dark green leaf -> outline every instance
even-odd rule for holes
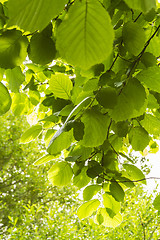
[[[111,182],[110,187],[110,191],[112,195],[115,199],[116,201],[121,202],[125,199],[124,198],[125,194],[123,188],[116,182]]]
[[[98,92],[96,95],[96,98],[100,105],[101,105],[105,108],[109,109],[113,109],[115,106],[117,102],[117,94],[115,89],[110,87],[105,87],[107,88],[103,88],[99,91]]]
[[[55,57],[56,53],[55,44],[53,40],[49,37],[41,33],[37,33],[33,35],[30,41],[30,44],[28,50],[29,57],[32,62],[43,65],[50,63]]]

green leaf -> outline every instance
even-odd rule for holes
[[[117,102],[117,94],[115,89],[111,87],[105,87],[107,88],[103,88],[99,91],[98,92],[96,95],[96,98],[100,105],[102,105],[104,108],[109,109],[113,109]]]
[[[150,67],[146,69],[145,69],[138,74],[136,76],[137,79],[141,82],[148,88],[151,90],[153,90],[159,93],[160,93],[160,80],[159,82],[160,76],[160,68],[157,66],[152,66],[154,67]]]
[[[67,3],[67,0],[60,0],[62,1],[56,0],[31,0],[33,1],[27,0],[9,0],[8,3],[9,17],[10,19],[8,23],[8,26],[17,25],[21,28],[26,31],[34,32],[36,30],[41,30],[45,28],[51,20],[57,16],[64,8],[66,3]]]
[[[96,199],[95,199],[93,200],[92,200],[81,205],[78,209],[77,214],[79,218],[79,219],[83,219],[92,215],[94,211],[96,211],[99,205],[100,205],[100,201]]]
[[[87,186],[83,191],[83,197],[84,201],[88,201],[92,199],[93,196],[97,194],[97,192],[101,190],[101,186],[99,185],[89,185],[91,186]]]
[[[160,133],[160,119],[159,119],[154,116],[150,114],[145,114],[145,116],[143,120],[141,122],[142,125],[149,134],[152,134],[156,136],[158,135],[159,137]]]
[[[56,50],[54,41],[49,37],[41,33],[37,33],[33,35],[30,41],[30,44],[28,49],[29,59],[33,61],[32,62],[43,65],[50,63],[55,57],[56,53]]]
[[[124,0],[129,7],[133,9],[142,11],[143,12],[147,12],[153,8],[156,8],[156,0]]]
[[[121,202],[125,199],[124,198],[125,194],[123,188],[116,182],[111,182],[110,187],[110,191],[112,195],[115,199],[116,201]]]
[[[160,193],[159,196],[158,194],[154,200],[153,204],[154,208],[160,211]]]
[[[146,93],[144,88],[137,79],[131,79],[128,83],[123,89],[121,93],[118,98],[118,101],[116,105],[112,111],[110,109],[110,116],[116,121],[114,122],[123,121],[132,118],[134,118],[141,115],[145,112],[146,108]]]
[[[39,165],[44,164],[56,158],[54,157],[56,156],[53,156],[49,154],[46,155],[40,158],[34,162],[34,165]]]
[[[126,173],[129,179],[133,181],[136,181],[141,183],[146,184],[145,176],[141,170],[135,166],[130,164],[123,164],[123,166],[126,171]],[[138,180],[142,180],[144,181],[140,181]]]
[[[12,104],[11,109],[15,116],[16,115],[26,114],[28,111],[29,106],[27,105],[29,105],[28,96],[26,94],[22,93],[14,93],[16,94],[12,95]]]
[[[113,218],[110,217],[106,209],[104,208],[99,208],[98,213],[97,211],[97,216],[99,216],[99,219],[101,214],[101,221],[103,218],[102,225],[103,225],[107,227],[111,227],[114,228],[118,226],[120,223],[121,225],[121,223],[123,219],[122,220],[122,215],[120,213],[116,214]]]
[[[70,164],[66,162],[57,162],[59,163],[55,163],[48,172],[48,177],[50,182],[55,186],[65,186],[70,183],[73,175],[72,169]]]
[[[73,137],[73,129],[69,130],[71,131],[65,132],[64,129],[65,128],[58,130],[51,140],[47,149],[47,152],[52,155],[55,155],[59,153],[63,150],[69,147],[71,144],[74,138]]]
[[[106,193],[104,194],[103,195],[103,203],[105,208],[110,209],[116,214],[120,211],[120,202],[116,201],[113,196],[107,193]]]
[[[91,109],[85,112],[82,117],[81,120],[84,124],[85,128],[84,130],[84,134],[83,138],[80,143],[84,146],[87,147],[93,147],[97,146],[102,145],[106,138],[109,124],[109,120],[108,116],[105,116],[97,110]]]
[[[135,185],[131,180],[125,177],[118,176],[120,177],[116,178],[119,180],[119,184],[123,187],[124,190],[124,186],[127,188],[133,188]]]
[[[0,115],[2,115],[6,113],[8,111],[9,111],[10,108],[12,103],[12,100],[7,88],[0,82]]]
[[[77,145],[70,151],[69,156],[77,156],[80,158],[78,159],[84,161],[87,160],[89,158],[92,152],[92,148],[88,148],[84,147],[81,145]]]
[[[9,89],[13,92],[19,92],[20,85],[24,82],[25,78],[24,74],[22,72],[20,67],[16,67],[13,69],[7,69],[5,73],[7,81],[9,82]]]
[[[60,73],[59,74],[53,75],[50,80],[49,83],[49,87],[51,91],[55,96],[56,97],[62,98],[65,99],[70,99],[70,91],[72,90],[73,86],[72,82],[67,75]]]
[[[26,37],[21,35],[23,34],[21,32],[14,29],[11,30],[8,30],[4,32],[0,35],[0,67],[7,69],[8,68],[13,68],[21,64],[25,59],[27,55],[27,49],[28,41]]]
[[[20,143],[27,143],[33,140],[40,135],[40,134],[42,130],[42,126],[40,125],[36,125],[34,126],[33,126],[30,128],[25,132],[24,132],[22,136],[21,135]]]
[[[97,162],[96,161],[96,165],[95,163],[92,167],[89,167],[87,171],[87,175],[91,178],[95,178],[96,177],[103,172],[103,169],[101,165]]]
[[[123,31],[122,33],[124,45],[129,52],[136,56],[143,50],[145,43],[145,38],[146,40],[145,33],[142,27],[137,23],[127,22],[123,27]]]
[[[70,7],[68,14],[65,19],[60,25],[57,32],[57,47],[62,57],[72,64],[82,68],[83,69],[87,69],[96,64],[100,63],[104,60],[110,55],[112,51],[112,47],[114,36],[114,34],[109,15],[105,9],[98,0],[83,0],[81,1],[76,1],[73,6]]]
[[[145,52],[142,57],[141,60],[142,63],[147,67],[151,67],[156,65],[157,64],[157,60],[155,56],[151,53],[149,52]]]
[[[87,175],[86,172],[88,168],[87,167],[83,167],[81,171],[78,175],[74,176],[73,181],[73,185],[77,186],[79,188],[85,187],[90,181],[90,179]]]
[[[150,138],[147,131],[143,128],[138,126],[139,127],[135,127],[130,130],[129,135],[129,141],[132,146],[132,148],[136,151],[143,151],[147,146],[149,144]]]

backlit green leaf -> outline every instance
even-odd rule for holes
[[[153,204],[154,208],[160,211],[160,193],[159,196],[158,194],[154,200]]]
[[[138,74],[136,76],[137,79],[141,82],[148,88],[151,90],[153,90],[159,93],[160,93],[160,80],[159,82],[160,76],[160,68],[157,66],[152,66],[154,67],[150,67],[146,69],[145,69]]]
[[[133,181],[136,181],[141,183],[146,184],[145,176],[141,170],[135,166],[130,164],[123,164],[124,169],[126,170],[126,174],[127,174],[129,179]]]
[[[91,186],[87,186],[83,191],[83,197],[84,201],[90,201],[88,200],[92,199],[93,196],[97,194],[97,192],[101,190],[101,186],[99,185],[89,185]]]
[[[147,12],[153,8],[156,8],[156,0],[124,0],[129,7],[133,9],[142,11],[143,12]]]
[[[83,167],[81,171],[78,175],[74,176],[73,180],[73,184],[79,188],[81,188],[85,186],[90,182],[90,178],[88,177],[86,173],[87,169],[87,167]]]
[[[72,82],[67,75],[59,73],[60,74],[53,75],[50,80],[49,82],[49,86],[50,90],[54,93],[55,97],[57,97],[65,99],[70,99],[70,91],[72,90],[73,86]]]
[[[113,218],[111,218],[105,208],[99,208],[98,213],[97,211],[97,216],[100,215],[101,215],[101,219],[103,219],[102,224],[103,225],[107,227],[111,227],[114,228],[118,226],[120,223],[121,225],[121,223],[123,219],[122,220],[122,215],[120,213],[116,214]]]
[[[86,147],[93,147],[97,146],[102,145],[105,140],[107,135],[107,131],[109,124],[109,118],[96,110],[92,109],[91,110],[87,110],[82,117],[81,121],[83,122],[85,127],[84,131],[84,135],[82,140],[81,143],[83,145]]]
[[[105,207],[105,208],[109,208],[110,209],[116,214],[120,211],[120,202],[116,201],[114,197],[111,197],[113,196],[107,193],[106,193],[104,194],[103,195],[103,203]]]
[[[46,155],[40,158],[34,162],[34,165],[39,165],[44,164],[56,158],[54,157],[56,156],[53,156],[49,154]]]
[[[7,69],[5,73],[7,81],[9,82],[9,87],[12,92],[19,92],[19,88],[21,84],[22,84],[25,79],[25,77],[22,72],[20,68],[21,67],[17,67],[13,69]]]
[[[150,114],[145,114],[145,116],[143,120],[141,122],[142,125],[146,131],[150,134],[157,135],[159,136],[160,134],[160,119],[159,119],[154,116]]]
[[[10,108],[11,106],[12,100],[9,93],[7,88],[0,82],[0,115],[2,115],[6,113]]]
[[[27,55],[27,49],[28,41],[26,37],[21,35],[23,34],[21,32],[14,29],[11,30],[8,30],[4,32],[0,35],[0,67],[7,69],[8,68],[13,68],[20,65],[25,59]]]
[[[140,127],[134,127],[134,129],[133,127],[129,133],[129,138],[130,144],[131,144],[133,149],[136,151],[142,151],[146,148],[149,143],[150,139],[148,133],[144,128]]]
[[[74,138],[73,137],[73,129],[69,130],[71,131],[66,132],[62,130],[61,132],[61,130],[56,132],[56,133],[53,137],[49,144],[48,149],[47,147],[47,152],[52,155],[55,155],[59,153],[63,150],[69,147],[72,142]]]
[[[67,0],[60,0],[62,1],[56,0],[31,0],[33,1],[27,0],[10,0],[8,1],[9,15],[10,19],[8,25],[10,26],[14,25],[18,25],[18,26],[26,31],[34,32],[36,30],[41,30],[45,28],[51,20],[57,16],[64,8],[66,3],[67,3]]]
[[[55,163],[48,172],[48,177],[50,182],[55,186],[64,186],[70,183],[71,179],[73,174],[72,169],[70,164],[66,162],[57,162],[59,163]]]
[[[70,7],[68,14],[66,18],[60,25],[58,29],[57,38],[57,47],[60,53],[64,59],[73,64],[84,69],[88,69],[93,65],[100,63],[107,58],[110,54],[112,50],[112,46],[114,37],[114,34],[109,15],[105,9],[98,0],[84,0],[80,1],[76,1],[74,5]]]
[[[78,210],[77,213],[77,214],[80,220],[81,219],[88,217],[92,215],[94,211],[96,211],[99,205],[100,205],[100,201],[96,199],[94,200],[92,200],[81,205]]]
[[[33,126],[30,128],[24,133],[23,134],[21,137],[20,142],[23,143],[27,143],[33,140],[37,137],[38,137],[42,130],[42,126],[40,125],[36,125],[34,126]]]
[[[116,105],[112,111],[110,111],[110,116],[116,121],[114,122],[122,121],[139,116],[143,114],[145,112],[146,108],[146,102],[145,104],[146,97],[146,93],[144,88],[137,79],[131,79],[128,83],[123,89],[121,93],[118,98],[118,101]]]

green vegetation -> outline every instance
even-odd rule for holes
[[[1,168],[0,177],[1,181],[0,186],[0,239],[36,239],[67,239],[96,239],[128,239],[132,237],[135,239],[158,239],[159,235],[159,216],[153,207],[153,196],[147,196],[140,186],[127,191],[125,200],[122,205],[123,223],[114,230],[102,226],[98,226],[92,219],[80,221],[76,215],[77,209],[81,201],[77,199],[76,189],[70,186],[61,188],[54,187],[48,182],[46,172],[49,167],[39,166],[38,169],[32,164],[39,155],[39,148],[43,149],[44,146],[31,143],[25,145],[19,144],[19,139],[22,131],[27,127],[27,123],[24,117],[20,117],[16,118],[11,115],[4,116],[6,117],[1,117],[0,136],[1,162]],[[90,194],[92,188],[92,195],[99,191],[100,186],[94,185],[89,185],[84,191],[83,196],[85,201],[89,201],[92,197]],[[116,202],[111,196],[108,198],[108,193],[103,197],[105,204],[108,204],[108,199],[114,201],[113,210],[120,207],[120,203]]]
[[[160,138],[160,80],[159,60],[160,56],[160,4],[155,0],[44,0],[40,1],[16,0],[1,0],[0,6],[0,115],[6,114],[10,110],[21,122],[21,116],[26,115],[30,121],[34,119],[32,126],[28,126],[21,137],[20,145],[15,153],[14,159],[18,153],[21,159],[24,148],[28,151],[24,157],[30,158],[30,154],[34,156],[31,162],[35,162],[34,168],[27,165],[25,171],[32,171],[36,179],[34,183],[36,188],[33,199],[24,198],[30,203],[31,208],[41,192],[47,195],[49,186],[43,175],[51,181],[53,187],[63,187],[72,184],[78,189],[84,188],[84,201],[78,209],[77,213],[80,219],[88,218],[93,214],[96,223],[109,227],[117,227],[122,221],[122,212],[121,207],[126,198],[126,190],[137,186],[137,181],[146,184],[145,173],[138,168],[131,154],[133,150],[139,152],[142,156],[146,156],[148,152],[156,153],[158,149],[156,141]],[[30,142],[42,140],[43,144],[39,148],[39,154],[32,152],[32,147],[23,145]],[[15,173],[21,172],[21,162],[13,162],[10,166],[6,165],[9,176],[15,168]],[[11,157],[15,150],[14,146],[15,142],[14,137],[6,147],[13,147],[11,151],[7,150],[7,160]],[[32,177],[24,172],[22,180],[29,176],[31,183],[26,189],[28,193],[32,187]],[[159,194],[154,201],[154,208],[160,211]],[[4,173],[2,185],[6,182]],[[7,195],[7,200],[11,197],[12,193]],[[14,184],[11,177],[9,184]],[[16,180],[21,184],[21,178]],[[42,163],[47,165],[38,167]],[[17,197],[22,193],[17,192]],[[20,191],[18,188],[12,191]]]

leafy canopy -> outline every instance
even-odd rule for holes
[[[55,0],[28,1],[8,0],[0,2],[0,81],[0,115],[5,114],[10,108],[16,116],[24,114],[37,120],[36,124],[27,130],[21,137],[21,142],[25,143],[34,140],[38,137],[44,140],[47,154],[35,162],[35,166],[53,160],[53,165],[48,172],[48,177],[53,185],[60,186],[72,183],[79,188],[86,187],[83,194],[85,202],[78,210],[78,217],[85,218],[95,214],[97,223],[116,227],[122,220],[119,204],[124,200],[126,189],[134,186],[136,181],[145,183],[145,176],[141,170],[137,168],[129,155],[131,151],[139,151],[143,156],[148,152],[157,152],[157,145],[155,140],[159,138],[160,109],[159,58],[160,54],[159,17],[160,7],[158,1],[154,0],[120,0],[65,0],[61,1]],[[154,204],[157,208],[159,197]]]

